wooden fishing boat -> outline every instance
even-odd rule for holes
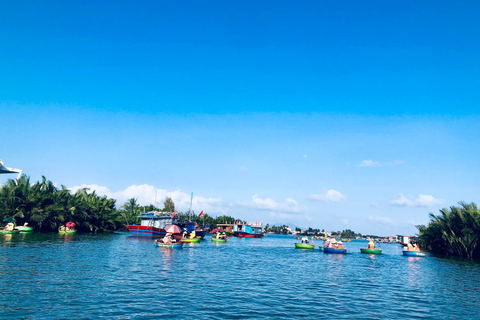
[[[212,236],[211,241],[216,242],[227,242],[227,239],[225,238],[219,238],[217,239],[216,237]]]
[[[424,257],[427,255],[423,252],[417,251],[413,251],[406,250],[402,251],[404,253],[402,254],[406,256],[417,257]]]
[[[33,227],[23,226],[18,226],[16,227],[15,228],[15,229],[20,230],[21,233],[28,233],[33,232]]]
[[[19,234],[20,232],[20,230],[11,230],[13,231],[0,230],[0,234]]]
[[[264,235],[262,226],[258,223],[252,224],[236,223],[238,224],[235,224],[233,229],[234,235],[235,237],[248,238],[262,238]]]
[[[183,243],[196,243],[200,242],[201,238],[182,238],[181,241]]]
[[[373,254],[377,255],[382,254],[382,250],[380,249],[374,249],[362,248],[360,249],[361,253],[368,254]]]
[[[338,254],[346,254],[347,252],[347,250],[346,249],[330,248],[326,247],[323,252],[325,253]]]
[[[295,248],[302,249],[314,249],[314,245],[313,244],[301,243],[295,243]]]
[[[164,244],[162,240],[161,239],[157,239],[156,242],[156,246],[163,248],[175,249],[179,249],[183,247],[183,243],[181,241],[180,243]]]
[[[71,234],[75,234],[76,232],[76,230],[70,230],[66,231],[66,230],[64,231],[60,230],[59,233],[60,235]]]

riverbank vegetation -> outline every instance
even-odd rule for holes
[[[440,210],[440,214],[436,215],[430,213],[431,220],[427,226],[422,225],[417,227],[419,231],[419,238],[420,246],[435,253],[446,255],[457,256],[469,258],[480,258],[480,246],[477,245],[480,243],[480,212],[475,203],[470,203],[460,202],[458,207],[454,206]]]
[[[43,177],[41,182],[30,184],[30,178],[24,175],[18,180],[8,180],[0,189],[0,220],[10,217],[16,219],[18,226],[26,222],[37,231],[57,231],[59,227],[69,221],[75,222],[77,230],[87,232],[99,232],[109,230],[116,230],[121,224],[115,205],[115,200],[96,195],[94,191],[88,194],[86,189],[81,189],[73,194],[64,186],[59,189],[50,181]]]

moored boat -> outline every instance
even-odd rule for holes
[[[295,243],[295,248],[302,249],[314,249],[314,245],[313,244],[301,243]]]
[[[183,247],[183,243],[181,242],[174,243],[170,244],[166,244],[160,239],[158,239],[154,242],[156,242],[156,246],[163,248],[175,249],[179,249]]]
[[[251,224],[242,223],[238,222],[238,223],[234,225],[233,231],[235,237],[250,238],[260,238],[264,236],[263,229],[261,225],[262,224],[257,223]]]
[[[334,248],[324,247],[324,248],[323,252],[325,253],[338,254],[346,254],[347,252],[347,250],[345,249]]]
[[[407,256],[416,257],[424,257],[427,255],[423,252],[417,251],[405,250],[401,252],[403,252],[403,255]]]
[[[227,242],[227,239],[225,238],[217,238],[214,236],[212,236],[211,241],[216,242]]]
[[[127,227],[132,236],[140,237],[155,238],[161,238],[165,236],[167,232],[163,229],[168,225],[171,225],[177,223],[176,215],[169,212],[162,212],[153,211],[138,216],[141,220],[140,225],[133,224],[131,225],[127,225]]]
[[[374,249],[362,248],[360,249],[361,253],[368,254],[373,254],[377,255],[382,254],[382,250],[380,249]]]

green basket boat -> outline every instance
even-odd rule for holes
[[[76,230],[71,230],[67,231],[59,231],[60,236],[61,235],[70,234],[75,234],[76,232]]]
[[[20,230],[7,231],[5,230],[0,230],[0,234],[19,234],[20,232]]]
[[[373,254],[377,255],[382,254],[382,250],[380,249],[374,249],[362,248],[360,249],[361,253],[368,254]]]
[[[314,245],[310,244],[302,243],[295,243],[295,248],[302,249],[314,249]]]
[[[184,238],[186,239],[181,239],[181,242],[184,243],[196,243],[200,242],[201,238],[194,238],[192,239],[188,238]]]
[[[225,242],[227,241],[226,237],[225,239],[218,239],[214,237],[213,238],[212,236],[211,241],[216,242]]]
[[[33,232],[33,227],[19,226],[18,226],[14,229],[20,230],[21,233],[28,233]]]

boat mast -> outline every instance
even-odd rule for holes
[[[191,203],[188,216],[189,218],[188,220],[191,221],[190,219],[192,209],[193,199],[193,191],[191,194]]]

